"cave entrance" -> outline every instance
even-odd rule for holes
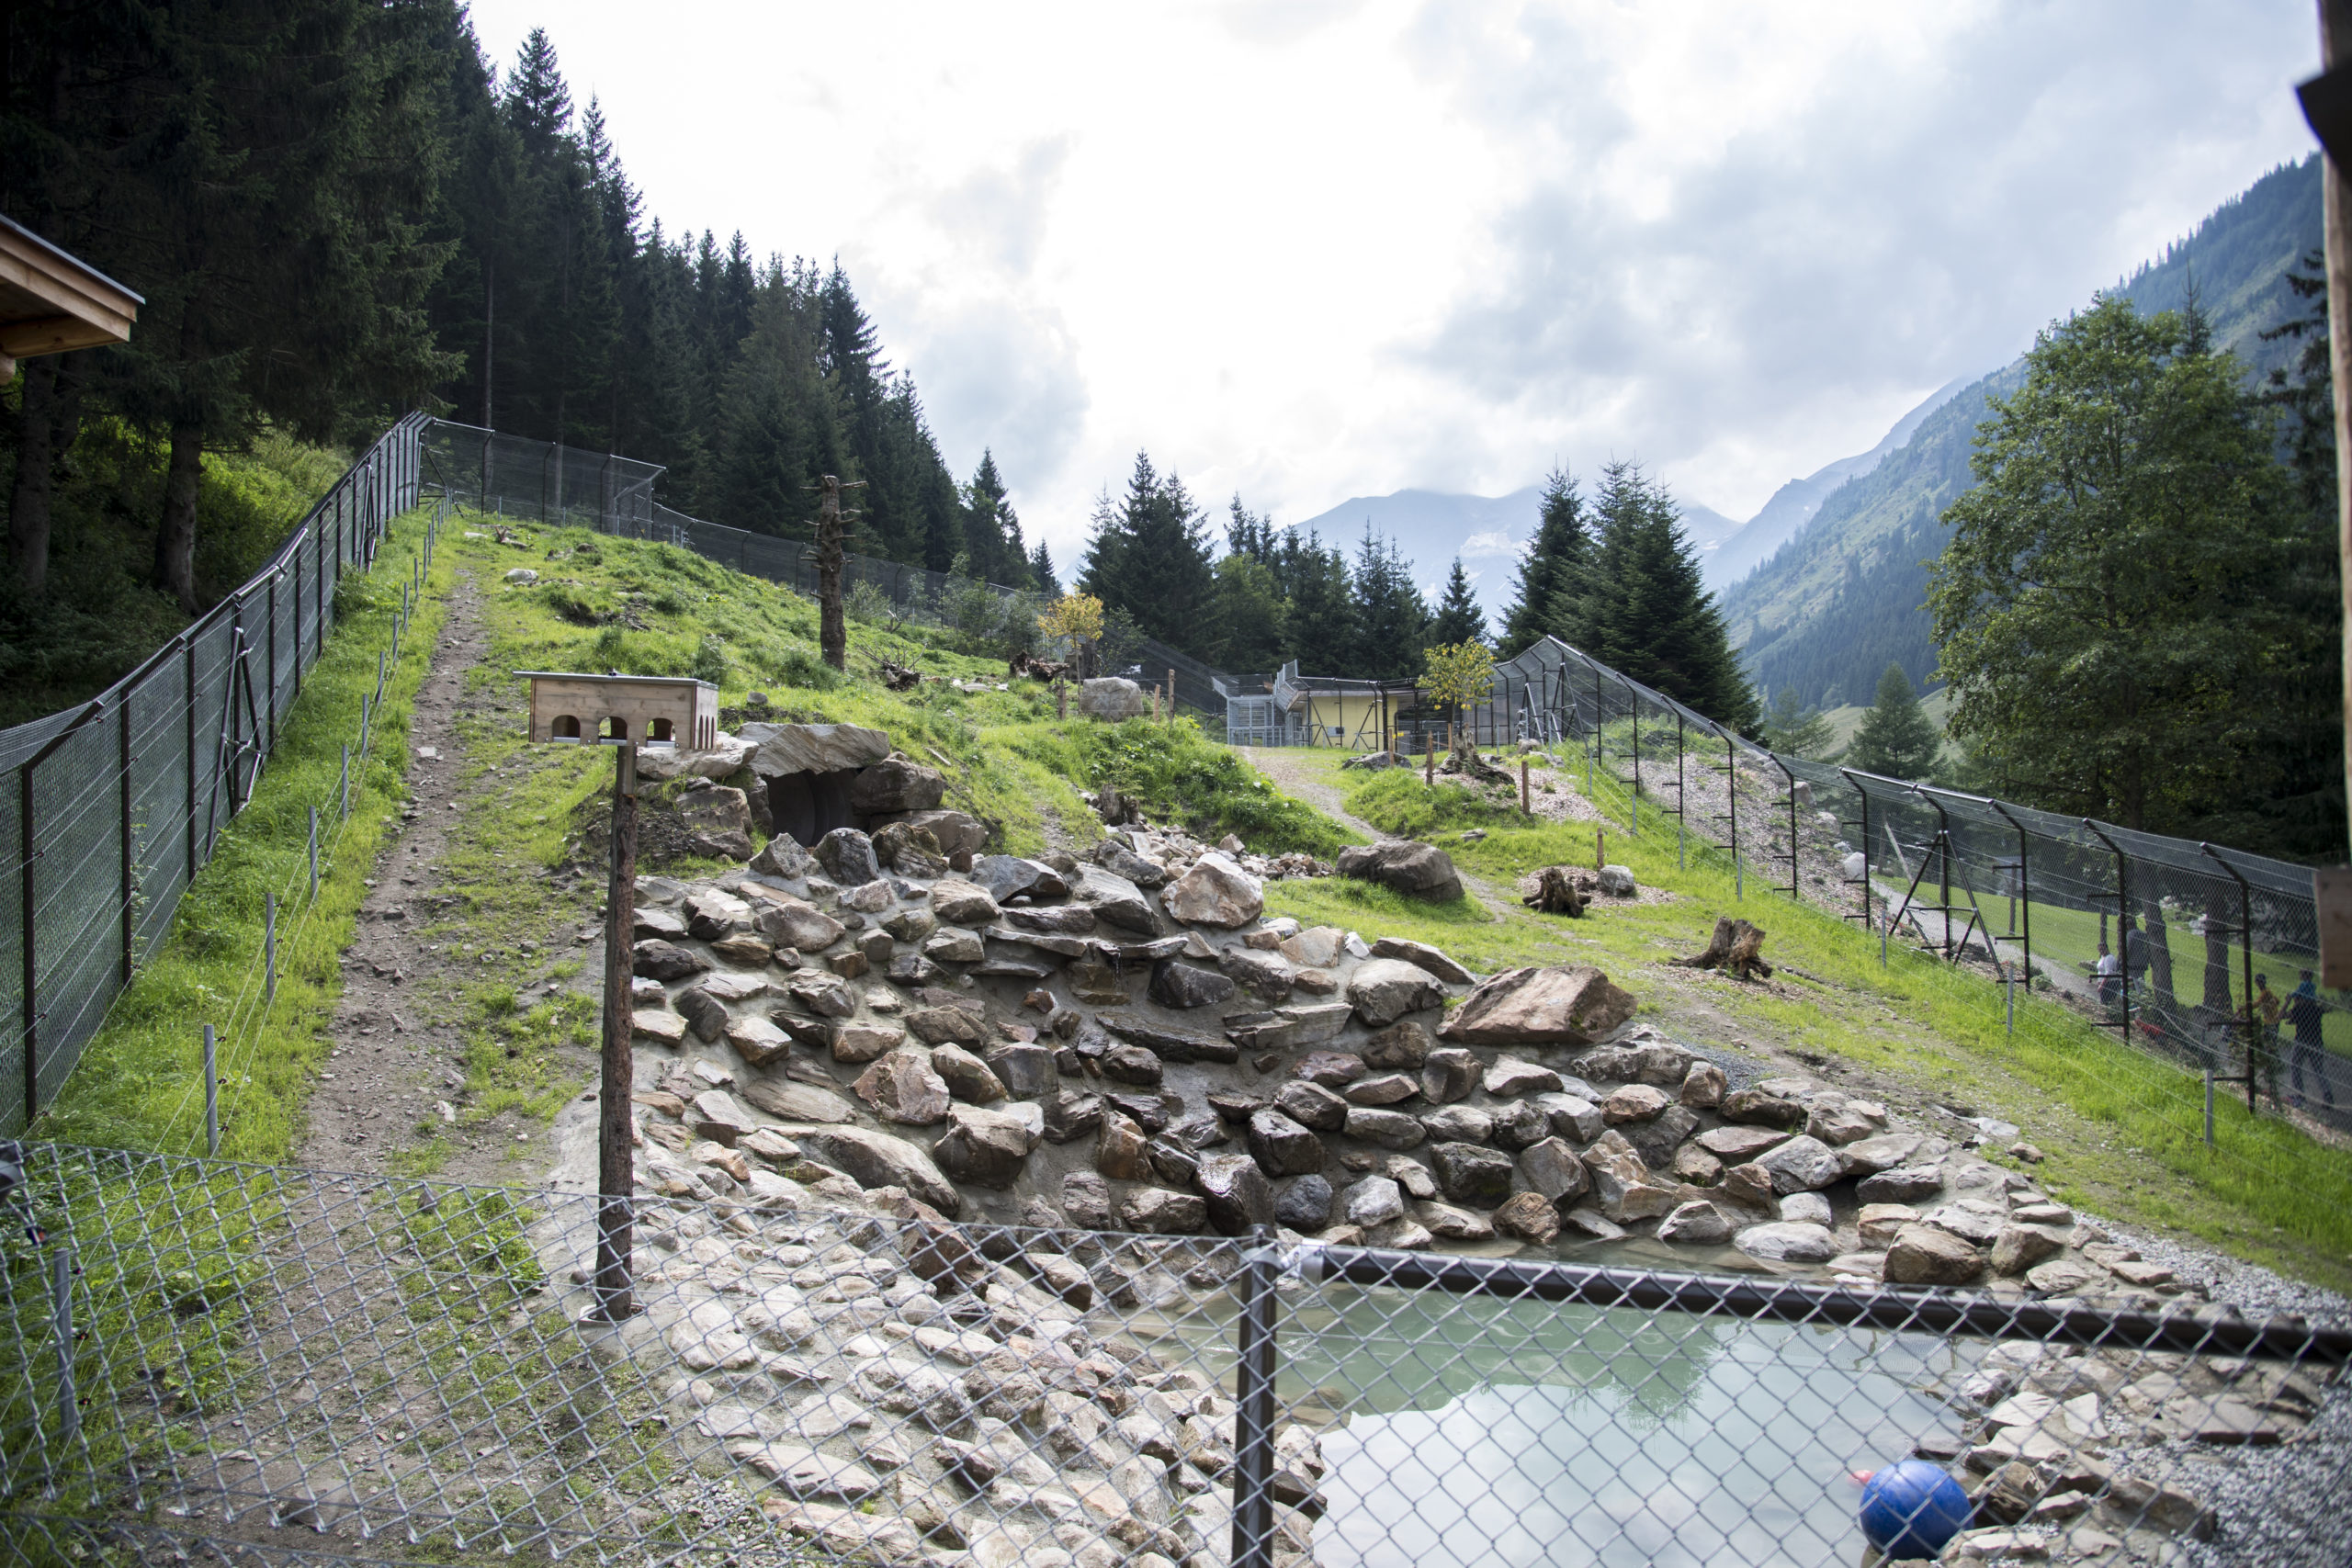
[[[859,827],[850,805],[851,786],[861,769],[848,769],[824,772],[801,772],[773,776],[767,781],[772,830],[786,835],[804,847],[813,847],[825,834],[837,829]]]

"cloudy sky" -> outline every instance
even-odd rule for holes
[[[753,252],[842,258],[897,363],[912,369],[950,465],[963,474],[992,446],[1029,527],[1071,560],[1092,494],[1123,480],[1139,446],[1217,503],[1234,490],[1283,522],[1406,486],[1503,494],[1560,460],[1587,472],[1612,455],[1644,460],[1685,497],[1745,518],[1784,479],[1869,446],[1928,390],[2012,358],[2040,323],[2084,301],[2272,165],[2311,148],[2290,89],[2317,67],[2310,0],[2030,4],[1383,3],[944,5],[476,0],[475,24],[492,58],[507,62],[531,25],[549,28],[578,103],[599,96],[628,169],[669,230],[741,230]]]

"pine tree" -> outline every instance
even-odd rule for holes
[[[1475,642],[1484,644],[1487,641],[1485,614],[1477,603],[1460,558],[1454,558],[1444,593],[1425,633],[1424,646],[1452,646]]]
[[[1357,601],[1346,559],[1339,548],[1324,547],[1315,531],[1302,539],[1294,531],[1286,534],[1272,570],[1286,604],[1282,642],[1288,658],[1297,661],[1301,672],[1316,675],[1336,675],[1352,672],[1350,668],[1358,642],[1359,622]]]
[[[1830,750],[1836,737],[1830,723],[1816,708],[1803,705],[1794,687],[1782,687],[1762,722],[1765,743],[1772,750],[1781,754],[1825,761],[1836,760]]]
[[[1191,654],[1216,645],[1220,630],[1216,621],[1217,602],[1205,518],[1175,475],[1159,476],[1146,453],[1139,451],[1125,501],[1114,506],[1106,491],[1094,512],[1092,535],[1080,577],[1080,588],[1102,600],[1107,612],[1125,612],[1142,633]]]
[[[1058,576],[1046,542],[1041,538],[1035,546],[1029,561],[1029,569],[1033,584],[1038,592],[1051,597],[1058,597],[1061,592]]]
[[[1357,611],[1356,642],[1347,665],[1333,672],[1371,679],[1405,680],[1418,672],[1430,610],[1411,580],[1412,564],[1403,558],[1394,541],[1380,537],[1367,525],[1355,559],[1353,582]]]
[[[1600,547],[1584,600],[1585,652],[1642,683],[1683,702],[1718,722],[1744,733],[1754,733],[1762,718],[1756,694],[1733,651],[1720,612],[1703,587],[1695,553],[1680,531],[1679,513],[1668,492],[1628,460],[1608,465],[1594,509],[1600,531]],[[1570,591],[1558,586],[1555,601]]]
[[[1891,663],[1879,681],[1874,705],[1865,711],[1845,761],[1859,771],[1907,781],[1928,779],[1941,750],[1941,738],[1922,708],[1909,679],[1898,663]]]
[[[1502,658],[1513,657],[1548,632],[1576,645],[1581,637],[1582,608],[1596,548],[1576,478],[1564,469],[1555,468],[1546,477],[1540,504],[1538,529],[1519,569],[1512,604],[1506,610],[1498,651]]]

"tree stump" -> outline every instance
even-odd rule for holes
[[[1718,970],[1742,980],[1771,976],[1774,967],[1759,956],[1767,932],[1744,919],[1719,916],[1706,949],[1698,954],[1668,961],[1673,966]]]
[[[880,665],[879,673],[886,689],[894,692],[905,692],[914,689],[922,680],[920,671],[886,660]]]
[[[1544,913],[1579,918],[1586,912],[1587,898],[1565,867],[1555,865],[1544,868],[1536,874],[1539,885],[1537,893],[1522,898],[1523,905]]]

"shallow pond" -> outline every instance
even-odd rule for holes
[[[1930,1390],[1959,1382],[1979,1348],[1927,1336],[1700,1319],[1679,1314],[1335,1286],[1284,1295],[1277,1331],[1280,1399],[1286,1414],[1321,1427],[1328,1510],[1315,1529],[1316,1562],[1327,1566],[1649,1564],[1713,1568],[1860,1562],[1865,1544],[1854,1518],[1860,1491],[1853,1474],[1901,1460],[1923,1436],[1958,1434],[1960,1420]],[[1193,1352],[1212,1354],[1208,1324],[1194,1320]]]

